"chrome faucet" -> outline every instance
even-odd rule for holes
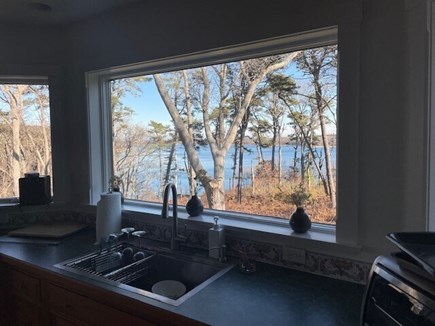
[[[168,201],[169,197],[169,190],[172,190],[173,219],[173,223],[171,239],[171,250],[179,249],[179,242],[186,242],[186,237],[182,235],[178,234],[178,224],[177,201],[177,192],[176,187],[173,183],[168,183],[165,188],[164,193],[162,212],[161,216],[165,219],[168,218],[168,209],[169,205]]]

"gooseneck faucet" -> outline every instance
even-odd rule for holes
[[[163,219],[168,218],[168,214],[169,202],[168,204],[169,196],[169,190],[173,191],[172,192],[173,217],[173,223],[171,239],[171,250],[179,249],[179,242],[183,242],[186,241],[186,237],[182,236],[178,234],[178,224],[177,201],[177,192],[176,187],[173,183],[168,183],[165,188],[164,193],[163,201],[162,214],[161,215]]]

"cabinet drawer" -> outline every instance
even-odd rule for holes
[[[15,295],[19,297],[27,300],[33,303],[40,303],[41,297],[41,291],[40,280],[36,278],[23,273],[18,271],[12,271],[12,281],[13,291]]]
[[[60,287],[50,284],[48,286],[49,305],[52,313],[67,317],[70,320],[77,320],[85,323],[91,325],[155,325],[147,321],[133,316],[97,302],[88,298],[69,291]]]

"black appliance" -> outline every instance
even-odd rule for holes
[[[51,195],[50,176],[47,175],[41,176],[37,173],[27,173],[24,178],[19,178],[19,197],[20,205],[36,205],[47,204],[51,202]]]
[[[389,255],[377,257],[371,269],[362,310],[362,325],[377,326],[404,325],[435,325],[435,272],[432,259],[435,255],[434,247],[435,241],[435,233],[402,233],[390,234],[386,237],[397,245],[402,251]]]

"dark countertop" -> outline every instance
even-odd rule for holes
[[[364,287],[360,285],[265,264],[257,263],[257,272],[249,275],[242,274],[235,268],[225,274],[202,290],[177,307],[121,290],[106,284],[90,280],[83,280],[128,296],[146,303],[213,325],[347,325],[359,325],[360,309],[363,297]],[[54,267],[54,264],[88,253],[97,249],[93,244],[95,237],[95,230],[87,229],[65,239],[58,245],[9,243],[0,242],[0,253],[68,277],[77,278],[74,274]]]

